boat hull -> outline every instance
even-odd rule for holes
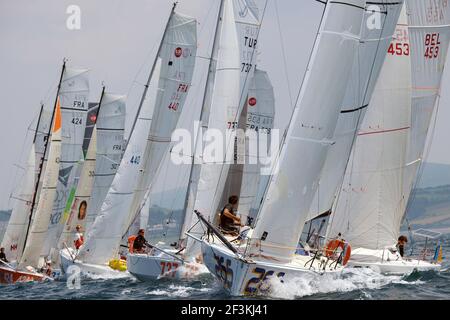
[[[84,263],[78,260],[77,259],[73,260],[74,255],[74,251],[69,248],[70,252],[66,249],[60,250],[60,264],[62,273],[66,274],[71,273],[69,269],[72,265],[78,267],[81,273],[89,274],[99,276],[104,276],[114,274],[122,274],[125,272],[121,271],[114,270],[107,265],[99,265]]]
[[[211,244],[203,240],[202,243],[202,253],[205,265],[208,269],[222,285],[225,290],[232,296],[252,296],[259,295],[270,296],[272,292],[271,288],[273,284],[273,280],[283,283],[309,275],[319,276],[325,273],[340,273],[343,268],[339,265],[335,267],[329,268],[321,272],[315,271],[320,269],[319,260],[314,260],[312,268],[304,267],[305,263],[312,261],[310,256],[296,256],[290,264],[282,264],[261,260],[245,261],[239,258],[229,250],[223,246],[218,244]]]
[[[363,248],[357,248],[352,252],[352,256],[347,265],[350,268],[369,268],[374,271],[382,274],[399,275],[411,274],[414,271],[438,271],[442,268],[440,264],[432,263],[423,260],[411,259],[405,259],[400,256],[398,252],[392,252],[388,249],[382,250],[374,250]]]
[[[12,284],[20,282],[26,282],[39,281],[39,282],[44,280],[45,276],[41,274],[21,271],[19,271],[6,267],[0,266],[0,284]]]
[[[127,258],[128,272],[141,281],[150,281],[163,278],[170,279],[191,279],[201,272],[207,272],[207,270],[204,266],[194,262],[182,261],[179,260],[167,255],[163,255],[159,256],[143,254],[128,254]]]

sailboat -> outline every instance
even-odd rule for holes
[[[222,190],[225,184],[226,172],[221,172],[223,165],[219,163],[210,163],[204,158],[198,159],[198,150],[204,145],[202,132],[206,133],[209,127],[221,132],[226,141],[231,141],[232,131],[237,128],[239,111],[239,107],[246,103],[249,84],[255,70],[255,52],[260,25],[257,8],[253,1],[222,0],[219,7],[208,76],[200,114],[201,128],[194,135],[195,149],[192,153],[192,159],[188,190],[186,194],[184,220],[179,232],[179,241],[163,248],[156,246],[150,254],[128,254],[128,271],[140,280],[146,280],[164,277],[173,278],[188,278],[207,271],[198,258],[200,253],[200,248],[197,243],[186,239],[185,231],[193,226],[193,204],[217,209],[221,195],[220,191],[213,194],[215,189]],[[229,147],[221,160],[224,164],[234,147]],[[230,163],[223,166],[229,168]],[[196,160],[200,160],[201,166]]]
[[[76,254],[68,249],[60,250],[61,261],[64,271],[72,264],[80,266],[85,271],[93,273],[101,273],[113,271],[108,265],[118,262],[121,238],[145,204],[145,197],[153,182],[156,172],[161,164],[164,154],[168,152],[172,132],[176,126],[190,88],[195,64],[197,44],[196,20],[175,12],[176,4],[174,4],[166,25],[163,36],[146,85],[131,132],[123,158],[99,213],[92,225],[87,235],[85,244]],[[151,87],[150,98],[146,94]]]
[[[40,267],[40,253],[45,239],[45,235],[48,228],[53,201],[56,195],[56,187],[60,163],[61,149],[62,122],[61,117],[61,108],[59,94],[63,77],[65,70],[65,62],[64,62],[58,87],[53,114],[50,122],[52,125],[49,129],[47,136],[48,138],[39,161],[39,170],[35,184],[29,207],[21,208],[28,211],[28,223],[22,232],[23,242],[23,248],[15,267],[3,262],[0,268],[0,283],[11,283],[29,281],[41,281],[47,277],[35,271]],[[35,171],[30,165],[35,161],[29,160],[28,176],[25,181],[34,180]],[[33,152],[29,159],[36,157],[32,148]],[[38,190],[40,186],[39,198],[37,200]],[[27,193],[30,187],[26,186]],[[43,171],[45,161],[45,174]],[[44,159],[47,153],[47,160]]]
[[[303,82],[299,96],[280,150],[253,229],[233,242],[225,237],[205,218],[201,209],[196,210],[197,215],[208,229],[208,235],[195,239],[201,243],[204,262],[210,271],[231,295],[245,295],[270,294],[270,285],[266,279],[273,278],[285,282],[305,274],[339,273],[343,268],[338,259],[297,254],[297,244],[311,205],[329,149],[334,144],[333,137],[349,81],[361,38],[362,29],[365,24],[366,1],[341,1],[337,2],[317,3],[322,14],[316,17],[320,22],[309,63]],[[326,93],[318,94],[318,88],[326,88]]]
[[[339,234],[354,246],[348,267],[368,267],[378,272],[392,274],[403,274],[418,270],[439,270],[440,264],[413,258],[403,258],[395,247],[412,189],[417,180],[418,168],[422,162],[426,138],[433,111],[436,104],[449,43],[450,21],[450,8],[440,2],[430,2],[429,7],[422,1],[409,0],[406,4],[398,24],[395,38],[392,42],[367,115],[360,130],[350,158],[346,174],[327,234],[332,238]],[[440,12],[435,19],[427,19],[429,11]]]

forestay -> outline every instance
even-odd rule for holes
[[[355,143],[337,204],[332,217],[328,232],[328,237],[332,238],[341,233],[343,238],[349,242],[353,248],[381,249],[395,244],[400,225],[401,218],[405,210],[406,202],[403,193],[403,181],[406,161],[405,157],[410,127],[411,111],[411,76],[410,49],[405,9],[400,18],[381,73],[376,86],[371,102]]]
[[[58,180],[57,193],[44,248],[42,252],[42,256],[48,256],[52,248],[56,248],[57,242],[62,231],[65,221],[63,218],[64,211],[72,188],[77,188],[73,185],[75,177],[77,163],[83,158],[82,148],[86,123],[86,119],[88,107],[89,87],[89,70],[83,69],[75,69],[67,68],[63,77],[59,96],[60,98],[62,118],[62,143],[60,169]]]
[[[361,41],[358,47],[346,93],[341,109],[333,139],[335,143],[330,149],[321,176],[318,188],[311,206],[307,221],[326,213],[330,213],[338,191],[342,183],[348,161],[355,138],[363,120],[373,93],[374,88],[382,67],[403,5],[403,1],[387,2],[382,0],[372,1],[366,5],[366,9],[363,26],[361,30]]]
[[[332,140],[357,51],[365,12],[365,1],[330,1],[325,4],[324,12],[316,41],[298,100],[294,109],[290,124],[269,184],[255,226],[250,250],[252,255],[262,255],[281,262],[289,262],[293,256],[312,202],[329,148],[333,144]]]

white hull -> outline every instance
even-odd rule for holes
[[[122,272],[114,270],[107,265],[99,265],[84,263],[78,259],[72,260],[75,255],[75,250],[69,248],[70,254],[67,248],[60,251],[61,269],[61,273],[67,274],[69,267],[73,266],[77,266],[82,273],[87,274],[98,276],[103,276],[124,274],[126,272]]]
[[[136,254],[128,254],[127,259],[127,265],[129,273],[131,274],[141,281],[150,281],[163,278],[174,279],[191,279],[201,273],[206,273],[208,272],[205,266],[198,263],[175,259],[176,258],[164,254],[158,255]],[[169,251],[170,254],[175,254],[176,251]]]
[[[353,268],[369,268],[378,273],[396,275],[403,275],[412,273],[414,271],[438,271],[442,268],[440,264],[431,263],[423,260],[409,259],[404,259],[397,253],[391,253],[388,249],[382,250],[372,250],[361,248],[353,250],[351,258],[346,267]]]
[[[339,265],[331,264],[332,261],[329,261],[325,271],[320,271],[320,262],[318,259],[314,260],[311,267],[312,257],[296,255],[292,262],[285,264],[281,264],[264,260],[249,260],[245,261],[240,259],[227,248],[219,244],[212,244],[202,240],[202,252],[205,265],[221,284],[228,293],[233,296],[240,296],[271,295],[271,283],[278,278],[281,283],[285,283],[293,279],[297,279],[307,275],[316,275],[334,273],[340,273],[343,268]]]

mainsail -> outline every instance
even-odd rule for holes
[[[57,193],[46,239],[44,248],[41,254],[48,257],[51,249],[56,247],[57,243],[65,222],[63,218],[64,211],[72,188],[77,188],[73,184],[75,177],[75,169],[77,164],[83,157],[82,150],[88,105],[89,85],[88,70],[84,69],[75,69],[67,68],[64,74],[60,91],[60,98],[62,118],[62,134],[61,165],[58,180]]]
[[[196,30],[196,20],[176,13],[172,10],[155,62],[149,81],[156,92],[156,98],[147,101],[145,91],[142,102],[143,106],[138,113],[138,118],[119,168],[100,212],[89,231],[86,243],[79,256],[83,261],[98,264],[105,264],[118,253],[121,239],[143,203],[145,193],[141,193],[150,183],[159,165],[163,155],[167,150],[169,145],[171,132],[175,129],[179,116],[184,104],[186,95],[189,89],[194,67],[197,41]],[[154,106],[153,115],[149,110]],[[134,198],[138,190],[138,198]]]
[[[238,212],[243,217],[249,217],[251,208],[255,201],[258,192],[258,188],[263,179],[261,179],[263,172],[261,171],[263,168],[261,161],[262,157],[268,154],[271,142],[270,138],[274,123],[275,109],[275,101],[273,88],[267,72],[256,69],[249,88],[247,107],[246,127],[250,133],[246,135],[245,148],[245,163],[243,168],[241,188]],[[258,133],[262,139],[263,134],[267,135],[267,145],[265,150],[261,150],[266,145],[258,143]]]
[[[404,214],[406,203],[403,193],[403,180],[406,161],[405,157],[410,127],[411,111],[411,53],[405,8],[401,15],[382,70],[365,118],[362,124],[352,152],[345,177],[336,206],[329,225],[328,236],[332,238],[339,234],[355,248],[382,249],[386,246],[395,244],[401,218]]]
[[[439,99],[442,77],[447,57],[450,38],[450,3],[446,0],[425,1],[415,0],[407,0],[406,4],[408,15],[409,32],[411,45],[412,87],[411,126],[407,154],[407,168],[405,173],[404,186],[405,201],[407,202],[417,182],[419,170],[424,161],[426,141],[430,126],[432,117]],[[402,220],[403,216],[400,216],[398,224]]]
[[[105,92],[101,104],[101,109],[98,113],[96,121],[97,141],[97,148],[94,178],[94,182],[87,212],[85,230],[89,230],[101,208],[121,161],[124,147],[123,143],[124,135],[126,109],[125,96],[116,95]]]
[[[338,191],[342,183],[349,157],[358,131],[363,121],[367,108],[370,107],[370,102],[376,82],[382,68],[386,53],[391,42],[392,36],[399,17],[403,1],[389,2],[378,0],[367,3],[364,21],[368,23],[361,29],[361,41],[357,49],[357,55],[353,65],[351,77],[349,81],[333,139],[335,143],[330,149],[324,166],[316,193],[307,220],[309,220],[326,213],[330,213]]]
[[[47,163],[45,173],[43,177],[42,189],[39,197],[39,201],[31,223],[31,227],[26,241],[24,250],[19,264],[19,268],[23,268],[29,266],[38,267],[40,253],[44,244],[46,234],[49,225],[53,202],[56,196],[56,187],[58,179],[58,173],[60,165],[61,145],[61,127],[62,123],[59,97],[57,103],[54,113],[55,112]]]
[[[254,71],[256,46],[259,32],[259,18],[253,2],[225,0],[221,4],[219,12],[219,23],[216,29],[212,58],[216,62],[210,65],[210,71],[203,103],[201,119],[203,132],[197,133],[196,152],[201,148],[203,153],[200,165],[194,165],[190,185],[185,221],[181,237],[184,238],[184,230],[190,229],[191,233],[203,233],[197,218],[193,213],[193,209],[201,212],[209,219],[214,219],[221,200],[230,167],[234,154],[234,131],[237,127],[239,117],[247,98],[248,85]],[[199,253],[199,246],[192,239],[188,239],[185,255],[191,257]],[[215,156],[209,153],[207,142],[214,142],[222,147],[222,151],[216,150]]]
[[[12,261],[19,260],[24,246],[26,228],[28,224],[31,207],[31,203],[35,186],[35,172],[36,168],[35,157],[35,144],[33,143],[31,147],[30,153],[25,170],[24,176],[22,180],[20,193],[16,195],[15,194],[16,202],[11,214],[7,228],[0,246],[5,248],[5,253],[8,259]]]
[[[251,254],[268,256],[280,262],[289,262],[293,256],[318,185],[318,181],[330,146],[334,143],[332,139],[345,94],[360,41],[361,29],[364,23],[365,1],[330,1],[324,4],[324,12],[314,47],[298,100],[295,107],[280,153],[273,167],[273,173],[255,224],[255,228],[252,237]],[[324,90],[327,94],[321,94],[319,90]]]

